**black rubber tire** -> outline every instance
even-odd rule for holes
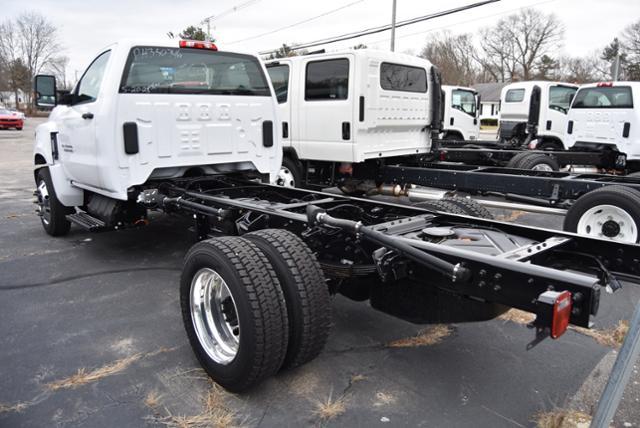
[[[66,219],[66,215],[74,212],[73,208],[67,207],[61,204],[57,197],[53,184],[50,173],[47,167],[43,167],[38,170],[36,177],[36,187],[38,187],[41,181],[45,182],[49,195],[50,219],[48,223],[45,220],[41,215],[40,219],[43,227],[47,234],[54,236],[61,236],[65,235],[70,231],[71,223]]]
[[[431,201],[425,201],[414,204],[414,206],[425,209],[433,211],[438,211],[447,213],[465,215],[469,215],[465,210],[458,205],[453,203],[446,200],[435,200]]]
[[[185,258],[180,285],[180,297],[183,321],[192,349],[204,369],[215,382],[232,392],[244,391],[277,372],[281,366],[287,350],[288,332],[288,320],[284,296],[276,275],[265,255],[259,250],[253,242],[239,237],[219,237],[199,242],[190,249]],[[210,268],[216,271],[225,281],[236,303],[240,329],[240,340],[238,352],[234,359],[227,365],[220,364],[210,358],[200,343],[194,329],[190,306],[190,290],[193,277],[201,268]]]
[[[554,171],[559,171],[560,167],[558,163],[555,158],[546,155],[541,153],[535,153],[531,152],[526,154],[518,159],[516,168],[530,170],[532,170],[535,166],[544,164],[550,167]]]
[[[570,208],[567,212],[564,222],[563,229],[570,232],[577,232],[578,223],[585,212],[594,207],[600,205],[612,205],[620,208],[627,212],[634,221],[636,231],[640,230],[640,191],[621,185],[613,185],[600,188],[587,193],[579,198]],[[640,233],[638,233],[638,238],[635,243],[640,243]]]
[[[510,168],[516,169],[520,168],[519,165],[521,159],[529,155],[531,153],[527,151],[523,151],[519,153],[518,153],[509,160],[505,166],[505,167]]]
[[[469,198],[459,197],[448,197],[443,200],[449,202],[458,206],[468,215],[475,217],[486,219],[494,219],[493,214],[483,206],[474,200]]]
[[[21,127],[20,128],[16,128],[16,130],[20,131],[24,128]]]
[[[464,139],[461,134],[455,133],[448,133],[444,136],[444,140],[455,141],[464,141]]]
[[[282,166],[286,168],[290,171],[293,176],[294,183],[292,187],[296,187],[297,188],[302,187],[302,175],[301,168],[299,163],[287,156],[283,156]]]
[[[321,267],[312,251],[299,237],[289,231],[278,229],[267,229],[242,235],[247,239],[252,241],[266,256],[273,267],[281,285],[285,298],[289,322],[289,344],[282,368],[287,369],[299,366],[310,361],[319,355],[325,345],[329,335],[331,320],[331,310],[329,290]]]

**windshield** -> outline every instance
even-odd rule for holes
[[[251,56],[239,54],[197,49],[179,48],[135,47],[130,51],[120,87],[120,93],[168,93],[191,94],[236,95],[270,96],[270,89],[257,59]]]
[[[615,87],[594,87],[582,88],[577,93],[572,108],[633,108],[633,102],[631,88],[627,86],[617,86]]]
[[[452,90],[452,99],[451,103],[453,108],[460,110],[474,117],[476,113],[476,93],[468,90],[457,89]]]
[[[8,110],[2,109],[0,109],[0,115],[7,115],[11,114]]]
[[[577,88],[562,86],[551,86],[549,90],[549,107],[550,109],[559,111],[566,114],[567,113],[574,95],[576,94]]]

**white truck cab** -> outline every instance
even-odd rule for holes
[[[551,149],[556,150],[566,149],[565,134],[567,123],[567,116],[573,97],[578,89],[577,85],[561,82],[535,81],[511,83],[502,89],[499,122],[499,137],[504,141],[511,141],[525,146],[535,138],[535,144],[529,148],[541,150]],[[532,131],[531,126],[535,126],[535,136]]]
[[[640,108],[635,107],[640,100],[640,82],[623,82],[606,82],[582,85],[576,94],[569,112],[566,130],[567,147],[601,150],[605,148],[611,148],[627,154],[627,165],[631,170],[640,171]]]
[[[445,95],[444,98],[443,132],[442,139],[461,140],[479,140],[480,125],[478,116],[480,101],[478,93],[473,88],[447,85],[442,85],[442,89]]]
[[[364,49],[330,53],[316,54],[279,59],[266,63],[279,104],[280,128],[284,151],[283,167],[278,183],[284,185],[296,185],[304,173],[314,174],[319,171],[338,170],[327,163],[341,163],[343,171],[351,168],[345,165],[365,162],[369,160],[429,152],[431,148],[430,126],[433,120],[440,121],[438,111],[440,88],[438,72],[429,61],[414,56],[384,51]],[[432,101],[438,97],[437,105]]]
[[[55,192],[57,199],[64,207],[91,206],[91,200],[128,201],[135,197],[136,187],[152,180],[240,171],[255,171],[264,177],[277,174],[282,156],[275,98],[265,68],[256,55],[220,51],[211,43],[185,41],[163,42],[124,40],[102,49],[85,71],[71,94],[56,99],[54,76],[40,76],[36,77],[37,105],[54,107],[47,122],[37,127],[34,155],[37,183],[42,192]]]

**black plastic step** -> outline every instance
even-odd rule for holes
[[[105,222],[92,216],[85,212],[78,212],[78,213],[66,215],[67,220],[91,232],[95,232],[106,229],[106,226]]]

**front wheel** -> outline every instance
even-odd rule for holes
[[[69,232],[71,224],[66,218],[66,215],[74,212],[73,208],[66,207],[58,200],[48,168],[44,167],[38,170],[36,178],[36,183],[37,187],[35,193],[37,199],[38,211],[43,227],[48,234],[52,236],[61,236],[65,235]]]
[[[302,176],[298,163],[288,157],[284,156],[281,168],[276,177],[274,184],[284,187],[291,187],[293,188],[301,186]]]
[[[601,188],[590,192],[579,198],[567,212],[564,223],[564,230],[577,233],[583,235],[623,242],[640,243],[640,191],[624,186],[615,185]]]
[[[288,342],[288,319],[284,296],[277,277],[265,255],[249,240],[236,237],[221,237],[203,241],[193,246],[186,256],[181,277],[180,294],[183,322],[192,348],[201,365],[216,383],[233,392],[240,392],[248,389],[279,370],[284,360]]]

